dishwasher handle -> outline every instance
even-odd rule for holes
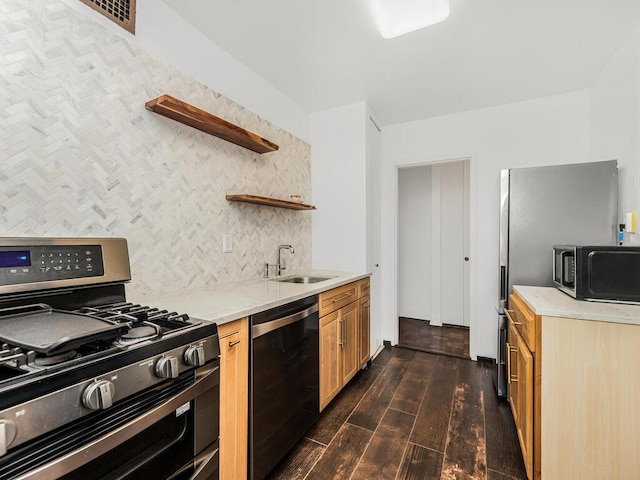
[[[303,319],[319,311],[318,304],[315,304],[304,310],[282,318],[252,326],[252,338],[254,339],[278,329]]]

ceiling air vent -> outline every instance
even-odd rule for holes
[[[135,35],[135,20],[136,0],[79,0],[82,2],[116,23],[120,26]]]

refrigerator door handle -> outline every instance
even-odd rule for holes
[[[507,291],[507,277],[506,266],[500,266],[500,300],[505,301],[506,301]]]

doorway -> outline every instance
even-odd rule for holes
[[[422,164],[398,169],[398,291],[399,345],[469,358],[469,248],[470,244],[469,193],[469,160],[456,160],[434,164]]]

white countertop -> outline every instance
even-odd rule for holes
[[[640,325],[640,305],[632,305],[603,302],[578,301],[554,287],[513,286],[513,289],[533,311],[536,315],[572,318],[587,320]]]
[[[207,320],[222,324],[344,285],[370,276],[370,274],[359,274],[346,272],[322,270],[312,270],[295,275],[324,276],[330,276],[335,277],[328,280],[312,284],[298,284],[273,281],[273,277],[269,279],[259,278],[178,292],[147,296],[128,296],[127,300],[133,302],[157,307],[187,314],[191,317]],[[286,274],[283,278],[294,275]]]

